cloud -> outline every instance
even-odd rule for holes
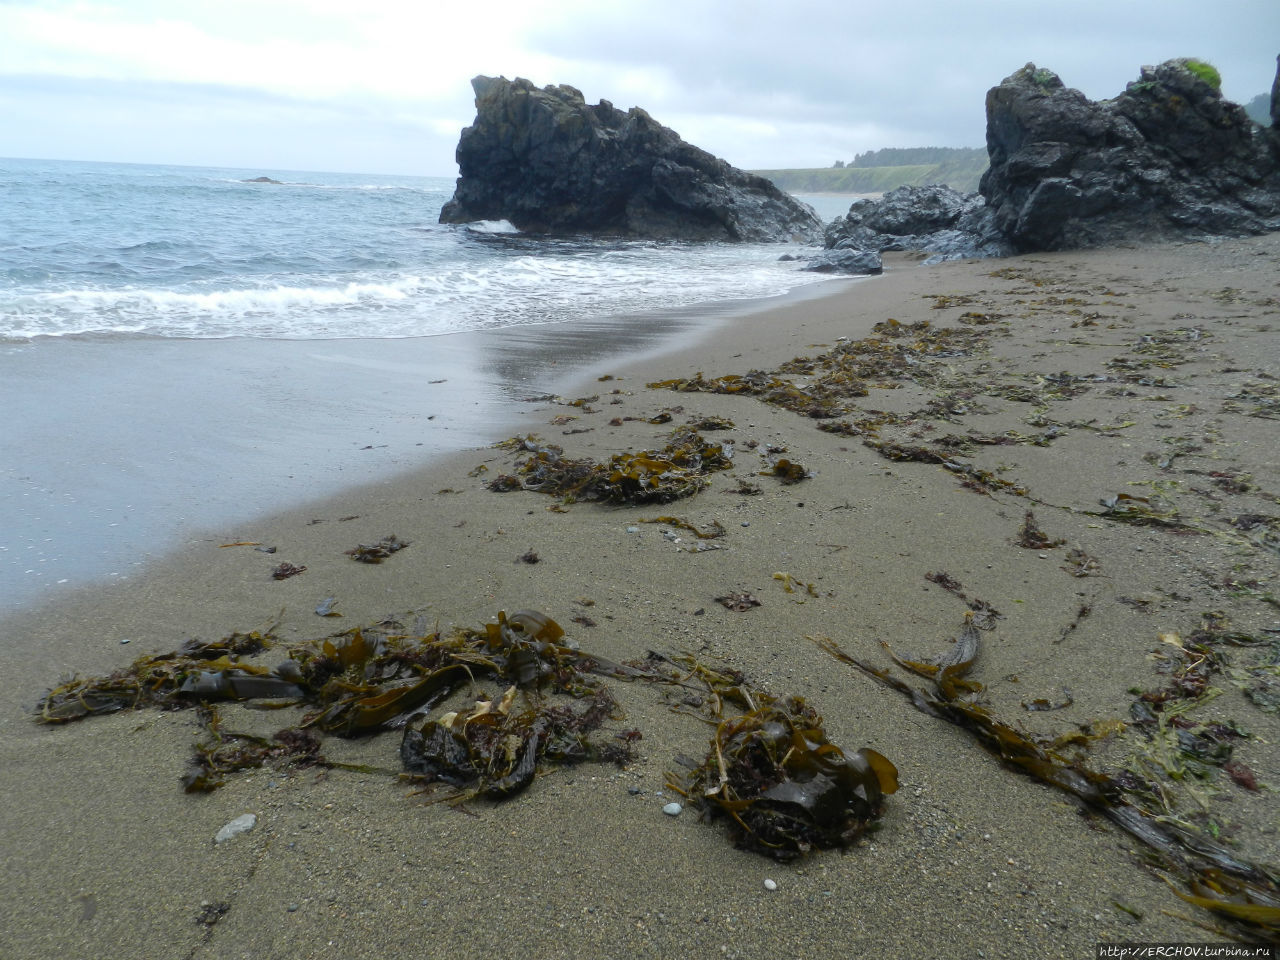
[[[0,156],[76,159],[234,167],[259,170],[315,170],[452,176],[459,123],[432,120],[395,102],[307,100],[229,86],[35,76],[0,76],[0,113],[8,119],[0,134]]]
[[[1093,99],[1114,96],[1147,65],[1190,54],[1217,64],[1228,96],[1241,101],[1270,89],[1280,28],[1280,5],[1273,0],[1078,0],[1050,8],[1023,0],[913,0],[908,18],[894,5],[811,0],[609,0],[487,0],[482,4],[429,4],[414,0],[216,0],[0,0],[0,85],[20,76],[48,78],[47,105],[85,118],[85,137],[63,129],[57,142],[89,160],[106,132],[86,114],[85,103],[108,110],[131,130],[138,158],[172,156],[173,115],[146,115],[153,97],[239,105],[206,113],[206,141],[221,143],[220,157],[240,146],[245,157],[297,155],[304,142],[320,150],[313,166],[341,156],[387,169],[450,173],[457,133],[474,115],[468,79],[477,74],[524,76],[539,84],[569,83],[593,101],[606,97],[623,109],[637,104],[696,144],[746,168],[823,165],[883,146],[980,146],[984,140],[984,92],[1030,60],[1054,70]],[[0,127],[0,154],[53,129],[28,113],[28,128]],[[87,81],[82,87],[53,90],[57,79]],[[321,134],[326,117],[333,125],[327,143]],[[88,81],[107,82],[97,94]]]

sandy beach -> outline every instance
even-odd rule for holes
[[[0,623],[0,657],[10,689],[0,716],[3,791],[0,956],[17,958],[606,957],[1091,957],[1098,942],[1221,942],[1224,920],[1178,897],[1131,838],[1060,791],[1009,770],[971,737],[823,651],[820,637],[924,690],[932,685],[894,665],[881,641],[903,657],[941,656],[973,610],[987,610],[972,697],[995,717],[1109,775],[1146,774],[1168,815],[1259,864],[1280,865],[1280,653],[1277,553],[1280,542],[1280,235],[927,266],[890,254],[884,276],[725,321],[676,349],[545,385],[506,436],[534,434],[576,459],[663,448],[675,427],[716,417],[734,425],[704,436],[734,442],[734,463],[694,497],[659,506],[608,506],[486,486],[517,468],[520,452],[484,445],[331,497],[216,525],[138,573],[25,609]],[[505,802],[429,803],[398,777],[400,732],[322,743],[325,757],[369,770],[270,767],[234,774],[211,794],[184,794],[179,779],[201,730],[194,711],[129,711],[56,726],[36,724],[30,711],[60,678],[108,674],[140,657],[275,624],[269,665],[295,644],[388,619],[474,629],[521,608],[555,618],[582,649],[616,661],[689,654],[777,696],[804,696],[846,754],[868,746],[893,761],[901,781],[876,829],[845,850],[819,850],[785,864],[733,846],[722,823],[663,814],[678,756],[705,757],[710,729],[643,682],[608,684],[640,739],[632,763],[551,769]],[[768,372],[806,390],[823,377],[822,356],[861,342],[863,396],[848,388],[836,415],[817,417],[750,396],[650,387],[653,382]],[[1188,735],[1230,743],[1231,766],[1157,753],[1177,736],[1135,720],[1134,703],[1196,671],[1207,681],[1184,705]],[[300,715],[225,706],[224,727],[271,732]],[[343,551],[394,534],[410,545],[377,565],[354,563]],[[216,845],[221,826],[251,812],[255,829]],[[801,466],[806,478],[786,485],[772,471],[779,457]],[[760,605],[739,612],[717,598],[749,593]],[[724,534],[706,541],[661,516]],[[307,568],[284,581],[270,574],[283,561]],[[330,596],[341,620],[314,612]],[[1028,511],[1044,538],[1028,537]]]

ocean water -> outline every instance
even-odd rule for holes
[[[777,245],[551,241],[525,238],[500,221],[463,227],[437,224],[440,207],[452,195],[453,180],[443,178],[354,175],[0,159],[0,342],[55,336],[314,339],[422,337],[521,324],[569,321],[588,315],[632,313],[722,300],[773,296],[821,278],[781,261]],[[277,183],[247,182],[266,175]]]
[[[454,184],[446,179],[0,159],[0,536],[0,611],[84,586],[123,581],[181,545],[222,535],[238,540],[254,516],[393,477],[442,455],[507,436],[514,422],[545,430],[548,415],[522,400],[635,353],[667,348],[683,335],[765,298],[820,290],[820,276],[778,259],[785,247],[535,240],[498,223],[443,227],[435,221]]]

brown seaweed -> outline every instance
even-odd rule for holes
[[[700,540],[716,539],[725,536],[726,530],[718,520],[712,519],[707,528],[699,528],[694,524],[677,516],[664,515],[653,518],[641,518],[637,522],[644,523],[664,524],[679,529],[687,530],[692,533]]]
[[[716,602],[732,611],[742,612],[761,605],[760,601],[751,594],[743,592],[734,593],[714,598]]]
[[[881,814],[884,796],[897,791],[897,772],[892,763],[875,751],[865,747],[849,757],[827,738],[819,715],[798,696],[779,703],[757,691],[752,699],[760,702],[749,712],[720,720],[707,757],[684,777],[668,776],[668,784],[710,819],[727,817],[735,844],[785,861],[813,850],[847,846],[859,838]]]
[[[1046,550],[1065,544],[1065,539],[1059,538],[1051,538],[1039,528],[1033,511],[1029,510],[1025,513],[1024,521],[1015,541],[1017,545],[1027,549]]]
[[[1080,511],[1086,515],[1097,516],[1138,526],[1152,526],[1179,532],[1203,532],[1196,528],[1182,521],[1175,507],[1162,508],[1150,498],[1121,493],[1099,500],[1100,504],[1105,507],[1105,511]]]
[[[202,707],[201,712],[206,725],[207,739],[195,745],[193,756],[182,779],[185,792],[210,792],[223,784],[226,775],[241,770],[258,768],[268,762],[299,767],[328,766],[328,761],[321,755],[319,738],[309,731],[290,728],[280,730],[270,738],[222,731],[220,718],[213,707]]]
[[[393,622],[366,629],[359,628],[292,647],[286,660],[272,668],[242,660],[240,650],[259,652],[271,639],[260,634],[237,634],[211,644],[186,643],[180,651],[139,658],[131,667],[101,678],[71,679],[48,692],[35,709],[38,722],[63,723],[122,710],[201,708],[226,700],[288,701],[311,708],[300,725],[269,738],[221,733],[213,713],[206,740],[198,746],[187,788],[195,790],[214,789],[226,773],[280,759],[319,753],[302,747],[321,732],[350,737],[371,734],[403,725],[408,715],[425,713],[465,687],[487,677],[536,695],[546,688],[576,698],[603,698],[599,677],[672,682],[667,675],[589,655],[560,644],[564,630],[552,619],[536,611],[519,611],[508,616],[504,613],[483,629],[412,637],[386,631],[403,629]],[[539,705],[538,710],[559,710],[551,705]]]
[[[761,474],[775,476],[785,485],[793,485],[813,476],[801,463],[784,458],[779,458],[770,469]]]
[[[428,785],[439,781],[464,791],[463,796],[479,796],[494,800],[505,799],[527,788],[540,765],[607,760],[620,763],[630,759],[629,746],[593,744],[588,736],[610,718],[621,715],[609,691],[597,690],[578,711],[567,706],[547,708],[539,705],[522,711],[513,710],[517,689],[513,684],[501,698],[476,701],[473,709],[450,713],[417,726],[406,726],[400,750],[402,765],[414,780]]]
[[[517,487],[560,497],[566,502],[582,500],[614,504],[668,503],[694,495],[707,487],[709,474],[732,466],[730,447],[706,441],[696,429],[681,427],[671,433],[668,444],[663,449],[617,454],[607,463],[565,457],[561,447],[541,441],[532,435],[500,442],[499,447],[518,450],[530,454],[515,465],[515,475],[503,475],[488,485],[491,490],[506,491]]]
[[[404,541],[392,534],[385,537],[373,544],[369,545],[361,544],[354,548],[344,551],[346,555],[359,562],[371,564],[378,564],[395,553],[410,545],[410,541]]]
[[[276,580],[284,580],[300,574],[306,571],[307,567],[304,565],[299,566],[289,562],[282,562],[272,569],[271,574],[272,578]]]
[[[1123,781],[1092,770],[1081,761],[1071,760],[993,716],[981,706],[956,699],[954,685],[947,691],[939,681],[937,697],[904,682],[885,670],[849,655],[828,637],[815,640],[829,654],[904,696],[919,712],[949,722],[967,732],[1011,769],[1064,791],[1092,811],[1101,815],[1146,847],[1153,862],[1167,874],[1181,878],[1189,893],[1172,888],[1181,898],[1237,923],[1234,932],[1241,937],[1270,943],[1280,936],[1280,870],[1245,860],[1220,842],[1147,812],[1127,799]]]

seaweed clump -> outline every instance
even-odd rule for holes
[[[620,505],[663,504],[695,495],[707,487],[709,473],[727,469],[732,465],[732,447],[706,441],[695,428],[681,427],[674,430],[663,449],[616,454],[607,463],[565,457],[562,448],[555,444],[543,443],[534,436],[518,437],[499,443],[499,447],[523,451],[530,454],[515,465],[514,474],[502,475],[489,484],[489,489],[499,492],[524,489],[561,497],[564,502],[589,501]]]
[[[197,708],[206,728],[183,782],[187,791],[209,791],[221,785],[225,774],[274,762],[305,766],[340,766],[323,758],[320,734],[354,737],[405,727],[402,759],[418,783],[441,781],[486,797],[508,796],[529,784],[540,763],[624,762],[637,735],[597,746],[587,736],[621,712],[600,677],[669,681],[665,675],[583,654],[560,643],[565,631],[552,619],[536,611],[520,611],[479,629],[411,636],[395,621],[295,645],[274,669],[242,659],[274,645],[270,633],[238,634],[211,644],[188,643],[178,651],[140,658],[130,667],[101,678],[74,678],[49,691],[36,708],[36,720],[54,725],[124,710]],[[305,710],[300,723],[267,737],[224,730],[216,703],[252,700],[299,706]],[[421,723],[430,711],[464,688],[488,678],[508,688],[501,698],[478,697],[472,709]],[[545,693],[558,693],[586,704],[580,711],[549,700]],[[523,710],[513,708],[518,691],[526,698]]]
[[[685,775],[668,774],[668,787],[683,796],[707,819],[727,818],[735,845],[784,861],[812,851],[847,846],[874,827],[883,810],[883,798],[899,788],[895,765],[873,749],[863,748],[850,757],[826,737],[821,716],[799,696],[780,700],[762,691],[748,687],[741,675],[718,673],[693,662],[693,674],[707,683],[716,730],[707,755],[701,763],[683,759]],[[746,708],[746,712],[723,717],[726,701]]]
[[[882,813],[883,796],[897,791],[896,767],[871,748],[862,748],[850,758],[827,739],[820,716],[797,696],[781,704],[767,704],[719,723],[708,755],[685,782],[669,784],[711,817],[728,817],[736,845],[782,859],[790,859],[814,849],[848,846],[861,836]]]
[[[908,684],[883,669],[849,655],[828,637],[815,641],[831,655],[903,695],[920,713],[949,722],[968,733],[1010,768],[1069,794],[1087,809],[1101,815],[1146,847],[1150,864],[1162,870],[1176,895],[1235,924],[1231,932],[1244,939],[1273,943],[1280,934],[1280,873],[1271,867],[1247,861],[1225,845],[1162,815],[1147,811],[1130,792],[1126,775],[1112,778],[1060,753],[1058,745],[1042,743],[995,717],[982,706],[961,697],[962,692],[983,689],[972,681],[955,682],[958,676],[971,670],[979,653],[979,639],[967,615],[965,629],[954,650],[930,663],[895,659],[900,665],[934,679],[936,695]],[[1174,887],[1168,877],[1180,878],[1187,892]]]
[[[410,541],[401,540],[393,534],[384,537],[373,545],[361,544],[345,552],[346,555],[359,562],[371,564],[377,564],[398,551],[410,545]]]

